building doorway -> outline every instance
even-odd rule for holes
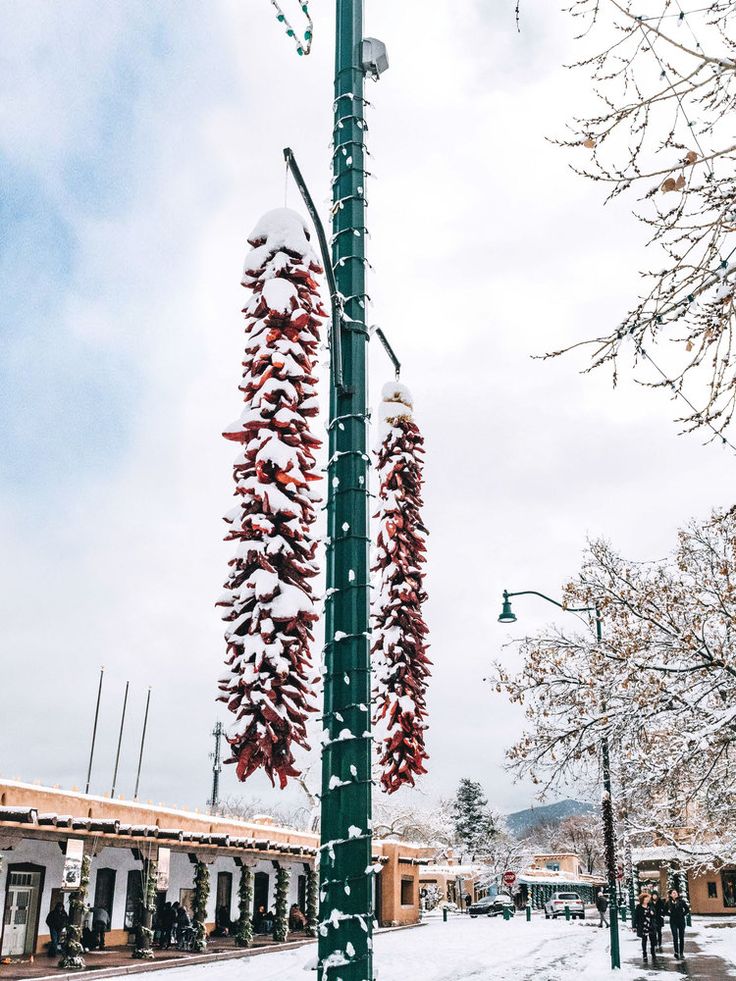
[[[254,910],[257,912],[262,905],[266,913],[269,909],[269,875],[264,872],[256,872],[254,876]]]
[[[37,940],[39,915],[39,903],[42,884],[42,868],[32,865],[11,865],[8,869],[8,874],[3,921],[2,942],[0,949],[1,956],[24,956],[34,952]]]
[[[104,909],[108,912],[110,926],[112,926],[112,917],[114,900],[116,873],[115,869],[105,868],[100,868],[97,872],[94,901],[94,907]]]
[[[228,929],[230,926],[233,876],[231,872],[222,871],[218,873],[217,881],[216,904],[216,923],[218,927],[226,926]],[[223,909],[225,914],[224,918],[227,922],[220,922],[223,918]]]

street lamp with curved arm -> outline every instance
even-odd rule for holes
[[[620,970],[620,946],[618,920],[617,881],[617,872],[615,862],[615,838],[614,834],[609,745],[608,736],[604,735],[601,739],[601,756],[604,792],[602,807],[608,885],[609,889],[610,945],[611,967]],[[589,607],[573,608],[540,592],[532,590],[513,592],[504,589],[502,611],[497,620],[502,623],[515,623],[517,618],[512,609],[510,601],[512,597],[531,595],[539,597],[566,612],[579,613],[595,613],[597,643],[602,641],[602,627],[599,603]]]

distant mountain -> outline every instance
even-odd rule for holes
[[[572,800],[563,800],[552,804],[533,807],[506,815],[505,820],[510,833],[516,836],[520,836],[524,834],[531,828],[540,823],[557,823],[568,817],[591,814],[596,812],[596,806],[590,803]]]

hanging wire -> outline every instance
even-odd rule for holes
[[[645,21],[657,19],[657,29],[660,25],[665,16],[676,16],[681,24],[685,19],[686,14],[680,5],[679,0],[675,0],[680,13],[668,15],[662,12],[658,18],[637,16],[638,28],[649,47],[660,68],[661,76],[668,84],[678,104],[681,113],[704,161],[711,178],[714,174],[713,166],[701,144],[693,124],[688,115],[681,97],[676,87],[679,83],[680,78],[673,82],[666,68],[655,47],[655,41],[664,39],[651,35],[646,26]],[[702,52],[702,48],[689,22],[688,27],[695,41],[698,51]]]
[[[313,36],[313,21],[309,9],[309,0],[302,0],[300,7],[303,14],[306,20],[307,26],[303,36],[303,40],[300,40],[296,30],[294,28],[281,7],[278,0],[269,0],[277,13],[277,19],[286,29],[287,36],[293,39],[299,56],[305,56],[310,54]]]
[[[697,418],[700,418],[703,414],[684,393],[679,385],[674,382],[668,375],[652,358],[642,346],[636,345],[636,352],[648,361],[674,393],[674,397],[679,398],[686,404]],[[736,454],[736,446],[706,418],[703,422],[713,433],[713,439],[720,441],[723,446],[728,447]]]

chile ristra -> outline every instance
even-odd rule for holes
[[[373,655],[377,680],[375,722],[385,733],[379,748],[383,790],[393,793],[404,784],[414,785],[415,776],[425,773],[426,691],[430,662],[426,655],[427,628],[422,615],[422,605],[426,599],[423,584],[427,532],[421,517],[422,499],[423,439],[413,418],[411,396],[406,386],[396,382],[384,386],[380,408],[381,443],[378,453],[379,494],[378,529],[374,566],[376,593],[373,609]]]
[[[309,422],[318,412],[314,373],[321,320],[326,316],[320,302],[316,277],[322,270],[309,243],[308,229],[299,215],[285,208],[266,213],[248,238],[252,249],[246,257],[242,284],[253,292],[244,310],[246,339],[241,388],[246,403],[240,418],[223,434],[243,447],[233,466],[237,506],[224,518],[231,527],[225,539],[237,545],[220,605],[225,609],[228,674],[220,680],[221,698],[236,717],[227,736],[241,781],[260,768],[284,787],[289,777],[299,775],[294,766],[293,743],[307,749],[306,715],[315,710],[311,663],[312,625],[317,619],[311,580],[318,572],[314,560],[317,542],[312,533],[317,498],[312,485],[317,479],[314,451],[321,445],[310,430]]]

